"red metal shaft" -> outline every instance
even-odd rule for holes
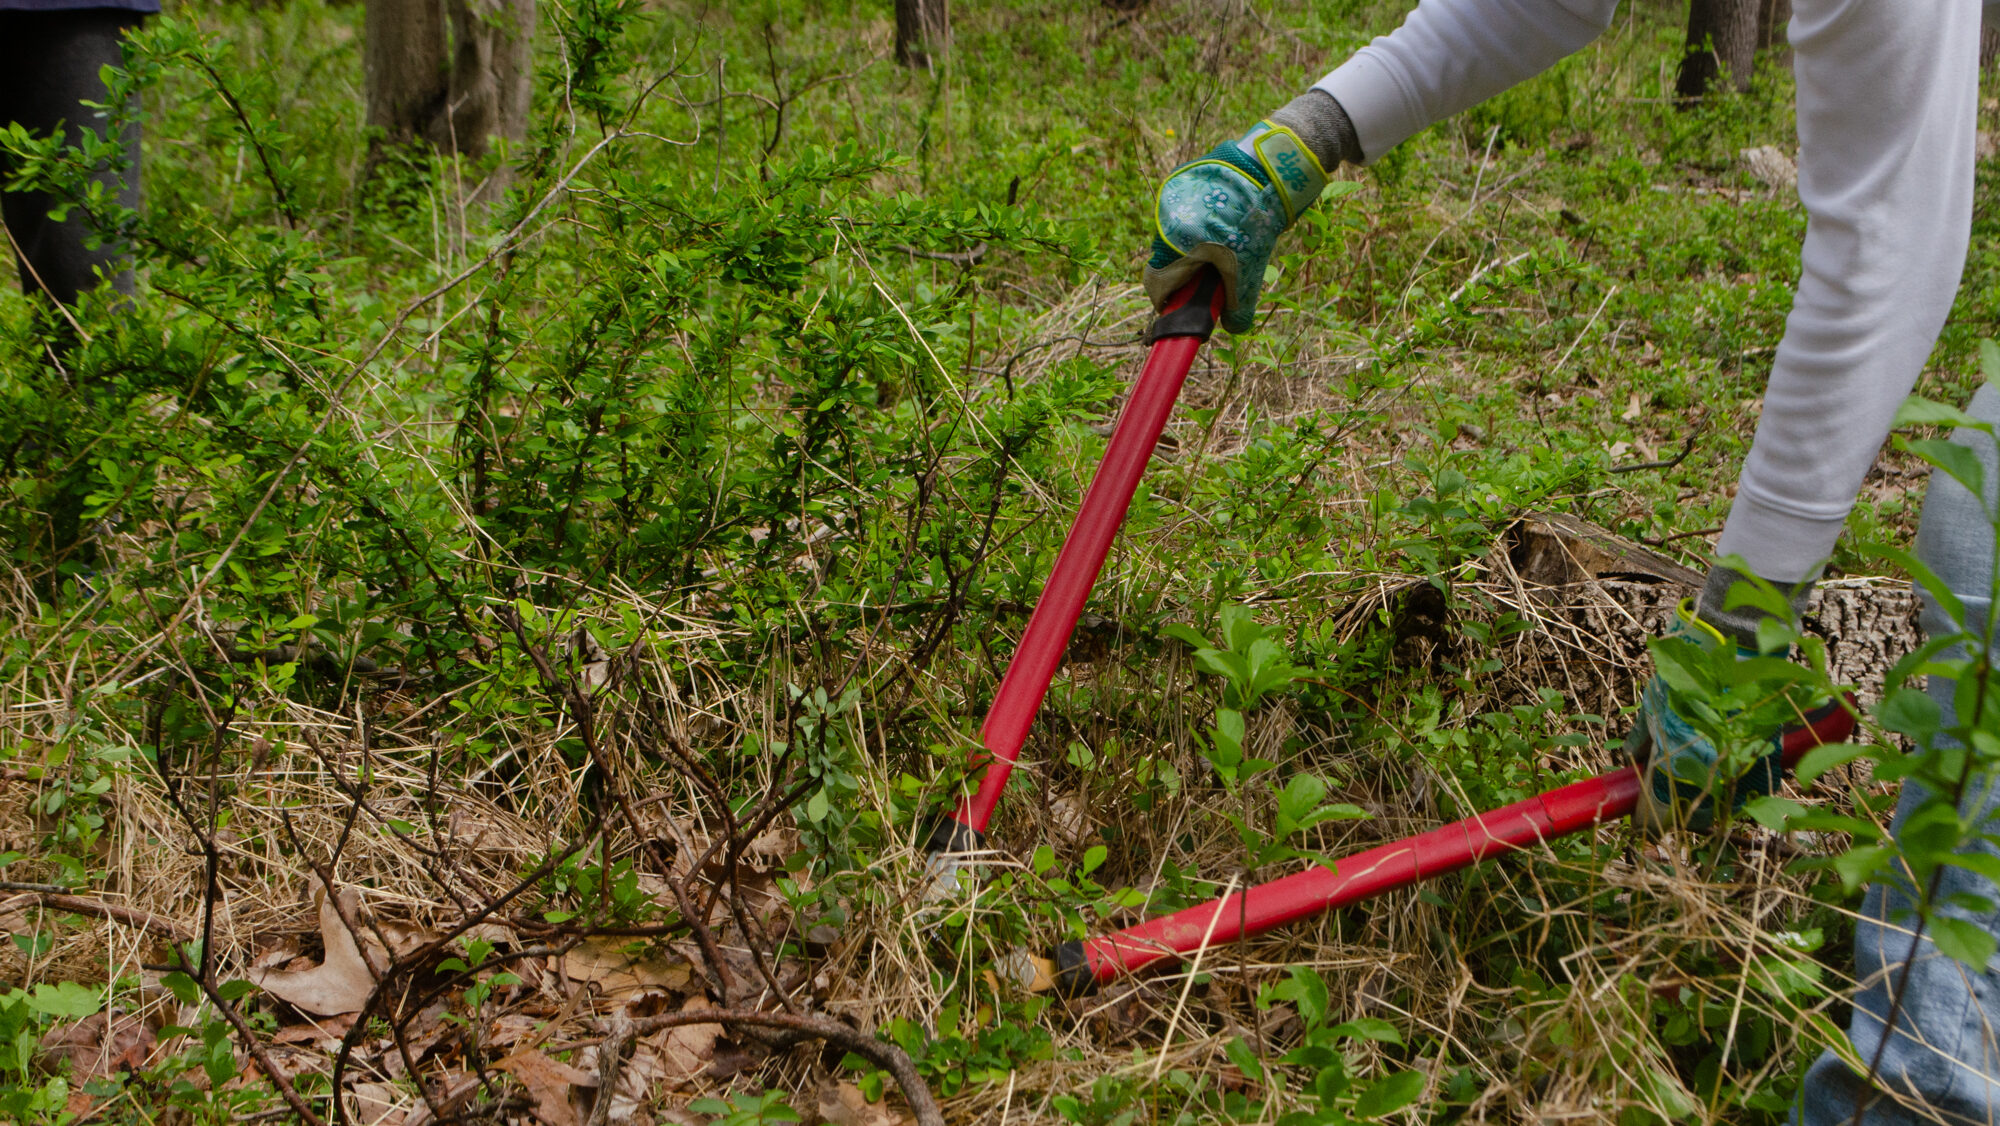
[[[976,791],[961,801],[951,817],[978,833],[985,830],[1138,485],[1142,473],[1173,410],[1189,368],[1208,334],[1205,328],[1196,335],[1159,335],[1118,419],[1106,450],[982,726],[983,773]],[[1182,309],[1206,288],[1208,326],[1219,313],[1224,293],[1218,282],[1203,278],[1191,283],[1171,299],[1162,319]]]
[[[1628,766],[1341,859],[1334,868],[1317,866],[1225,898],[1192,907],[1081,944],[1089,979],[1097,985],[1163,960],[1185,958],[1204,946],[1216,947],[1486,860],[1628,815],[1639,800],[1641,781],[1637,768]],[[1845,740],[1853,731],[1853,716],[1837,702],[1812,712],[1805,724],[1787,731],[1780,753],[1788,770],[1812,746]]]

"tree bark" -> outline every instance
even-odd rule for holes
[[[1759,33],[1767,0],[1691,0],[1685,51],[1677,76],[1676,94],[1685,99],[1704,97],[1724,74],[1738,93],[1749,91]]]
[[[1792,0],[1761,0],[1759,27],[1757,45],[1759,50],[1788,49],[1788,26],[1792,16]]]
[[[950,24],[948,0],[895,0],[895,54],[898,64],[913,68],[929,68],[936,57],[948,49],[950,38]]]
[[[531,47],[536,20],[535,0],[367,0],[364,23],[364,55],[368,124],[382,128],[391,141],[423,140],[445,154],[484,155],[494,138],[519,139],[525,131],[532,82]]]

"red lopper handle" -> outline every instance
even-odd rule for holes
[[[931,838],[931,851],[962,851],[977,847],[1054,675],[1150,457],[1167,422],[1197,352],[1212,333],[1225,299],[1219,273],[1206,266],[1169,300],[1149,331],[1152,346],[1147,362],[1131,390],[1099,466],[981,728],[982,752],[975,758],[975,769],[984,768],[978,785]]]
[[[1218,946],[1462,868],[1499,854],[1521,849],[1629,815],[1639,800],[1641,780],[1637,767],[1627,766],[1339,860],[1336,867],[1320,866],[1107,935],[1058,948],[1056,986],[1068,994],[1085,993],[1120,973],[1130,973],[1163,960],[1184,958],[1205,947]],[[1853,700],[1834,700],[1805,715],[1805,722],[1786,731],[1780,756],[1787,770],[1812,747],[1846,740],[1854,729]]]

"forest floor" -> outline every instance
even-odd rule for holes
[[[0,582],[0,963],[0,1121],[719,1122],[890,1126],[938,1112],[949,1123],[1780,1122],[1812,1057],[1843,1040],[1857,902],[1825,862],[1846,840],[1740,820],[1717,834],[1648,840],[1610,825],[1064,1000],[1011,979],[1010,957],[1118,927],[1611,768],[1680,568],[1706,567],[1789,306],[1803,228],[1786,60],[1765,57],[1750,93],[1674,103],[1684,8],[1635,0],[1591,48],[1384,156],[1285,236],[1255,334],[1203,348],[991,828],[975,894],[927,899],[923,839],[963,781],[978,727],[1143,355],[1148,200],[1165,172],[1251,124],[1402,17],[1401,3],[991,1],[956,5],[952,50],[926,70],[895,65],[887,5],[546,2],[529,136],[497,158],[456,162],[380,144],[363,130],[359,4],[169,5],[135,60],[146,124],[146,208],[117,219],[140,254],[138,300],[85,302],[69,323],[0,292],[0,412],[12,568]],[[1829,677],[1879,698],[1911,601],[1866,545],[1907,545],[1926,466],[1890,449],[1870,477],[1810,627],[1836,641]],[[1918,393],[1962,403],[2000,311],[2000,163],[1981,160],[1966,281]],[[1528,513],[1561,513],[1660,552],[1661,574],[1543,589],[1509,555]],[[1880,820],[1883,788],[1847,769],[1811,799]],[[1273,681],[1247,692],[1200,651],[1260,647]]]

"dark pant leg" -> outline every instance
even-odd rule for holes
[[[41,135],[62,127],[66,140],[75,145],[88,127],[102,134],[105,124],[81,102],[106,100],[101,67],[122,65],[121,35],[142,18],[134,13],[107,8],[49,12],[0,12],[0,121],[18,123]],[[0,212],[14,241],[23,291],[41,290],[67,306],[108,275],[119,292],[131,293],[132,283],[121,249],[108,243],[89,248],[89,221],[75,208],[62,223],[48,218],[54,202],[41,192],[0,193]],[[133,124],[123,138],[130,171],[122,176],[107,168],[96,177],[125,207],[139,206],[139,129]]]

